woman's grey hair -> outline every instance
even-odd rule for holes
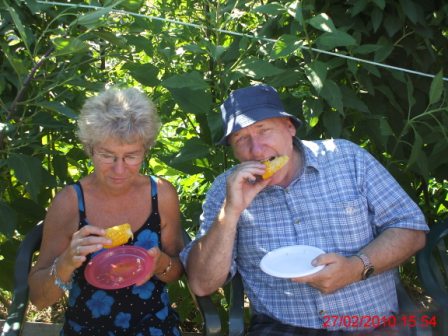
[[[93,146],[109,138],[113,138],[126,143],[132,143],[136,141],[142,141],[146,150],[150,148],[154,143],[160,128],[160,121],[154,103],[139,90],[135,88],[120,89],[112,88],[104,91],[98,95],[88,99],[81,110],[78,122],[78,136],[86,152],[89,156],[93,156]]]

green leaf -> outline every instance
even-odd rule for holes
[[[18,14],[16,13],[15,8],[11,7],[5,2],[6,7],[7,7],[12,19],[13,19],[15,25],[28,51],[29,50],[30,50],[28,42],[28,37],[26,33],[25,28]]]
[[[10,237],[13,235],[14,231],[17,226],[17,215],[15,211],[4,202],[0,200],[0,232],[4,234],[8,237]]]
[[[353,49],[353,52],[356,54],[368,54],[376,51],[380,49],[381,47],[380,45],[376,44],[365,44],[363,45],[362,45]]]
[[[370,0],[377,5],[377,7],[381,9],[382,10],[384,10],[386,4],[386,0]]]
[[[356,95],[354,91],[345,86],[341,86],[340,88],[342,96],[342,99],[344,107],[351,108],[357,111],[363,112],[365,113],[369,112],[369,110],[366,104]]]
[[[195,90],[188,88],[169,88],[170,91],[174,99],[185,112],[196,114],[201,114],[206,115],[210,109],[211,103],[211,97],[208,91],[200,90]]]
[[[61,103],[57,101],[41,101],[36,105],[39,106],[43,109],[53,111],[72,119],[73,119],[77,120],[78,116],[72,109]]]
[[[46,112],[47,111],[39,111],[41,112],[37,113],[32,117],[31,124],[37,125],[40,127],[47,129],[53,129],[58,131],[74,129],[75,128],[73,124],[68,123],[66,117],[61,120],[58,120],[62,118],[56,118],[54,114]]]
[[[408,167],[413,167],[419,173],[427,179],[429,174],[428,168],[428,164],[426,156],[423,150],[423,139],[417,131],[414,131],[414,135],[415,139],[413,145],[412,143],[412,148],[410,157],[407,163]]]
[[[443,91],[443,73],[441,69],[434,78],[431,83],[429,95],[429,103],[430,105],[436,103],[441,99]]]
[[[127,62],[122,68],[130,71],[129,72],[133,78],[143,85],[151,87],[159,85],[160,81],[158,78],[158,74],[159,70],[157,67],[152,64],[148,63],[135,63]]]
[[[226,50],[226,48],[220,45],[216,46],[212,44],[209,46],[211,57],[212,55],[213,60],[217,60],[223,55]]]
[[[153,53],[154,48],[150,40],[149,39],[142,36],[126,35],[126,39],[130,45],[136,46],[135,47],[137,52],[142,51],[143,51],[148,55],[152,55]]]
[[[277,67],[266,61],[257,59],[253,57],[249,57],[238,66],[237,71],[241,72],[247,76],[259,79],[272,76],[278,75],[284,72],[284,70]]]
[[[37,197],[41,190],[43,177],[42,172],[41,161],[37,158],[22,154],[12,153],[8,159],[8,164],[11,169],[14,170],[16,178],[23,184],[33,200],[37,201]]]
[[[352,2],[354,3],[350,13],[353,18],[366,9],[368,2],[368,0],[359,0]]]
[[[55,51],[52,56],[59,56],[75,54],[88,52],[89,48],[83,41],[77,38],[66,38],[58,37],[52,40],[55,47]]]
[[[165,87],[169,89],[176,88],[187,88],[191,90],[203,90],[208,89],[208,84],[203,78],[200,73],[196,71],[191,72],[179,75],[175,75],[163,80],[161,84]]]
[[[342,31],[337,30],[331,33],[324,33],[316,39],[316,44],[321,48],[325,50],[330,50],[336,47],[347,46],[355,46],[357,43],[355,39],[350,35]]]
[[[126,48],[128,46],[128,42],[126,38],[122,36],[118,36],[115,34],[109,31],[102,31],[98,30],[93,32],[93,34],[106,41],[107,41],[112,44],[122,48]]]
[[[384,20],[384,26],[388,34],[386,34],[390,37],[394,36],[401,28],[403,23],[401,22],[400,18],[397,18],[397,16],[391,13],[385,13],[386,17]]]
[[[305,64],[304,69],[306,75],[308,79],[318,93],[320,92],[323,87],[325,80],[326,82],[327,74],[327,64],[319,61],[315,61],[310,64],[309,65]]]
[[[144,0],[125,0],[120,3],[120,7],[123,7],[125,10],[133,12],[138,12],[143,5]]]
[[[334,138],[336,138],[340,137],[342,130],[342,124],[341,119],[339,115],[336,111],[327,111],[327,112],[323,114],[323,123],[324,125],[328,131],[330,136]]]
[[[280,87],[284,86],[289,87],[297,87],[302,84],[304,79],[303,76],[303,71],[300,70],[302,69],[294,69],[296,70],[291,69],[291,70],[283,72],[278,75],[270,77],[266,82],[268,84],[274,87]]]
[[[391,53],[393,50],[394,46],[390,40],[383,37],[381,37],[378,41],[379,46],[380,44],[380,48],[375,52],[374,59],[375,62],[381,62],[387,58]]]
[[[309,98],[305,98],[302,104],[302,109],[305,120],[307,120],[309,126],[312,127],[316,126],[319,120],[319,118],[323,111],[323,105],[322,100],[318,99]]]
[[[315,16],[308,20],[308,23],[315,28],[322,31],[330,33],[336,31],[336,28],[333,22],[330,17],[326,14],[324,13],[318,14],[320,15]]]
[[[66,156],[60,155],[53,155],[52,158],[52,164],[54,171],[54,175],[58,177],[60,181],[66,182],[69,178],[68,173],[68,162]]]
[[[303,11],[302,2],[297,1],[292,3],[291,4],[288,8],[288,13],[293,17],[294,17],[301,27],[303,27],[304,22]]]
[[[254,8],[253,11],[254,12],[265,14],[273,16],[279,15],[285,12],[286,10],[282,4],[275,2],[273,2],[268,4],[259,6]]]
[[[98,9],[93,12],[85,14],[80,15],[75,22],[76,22],[80,25],[84,26],[91,29],[96,28],[100,26],[105,24],[104,20],[102,21],[101,22],[102,17],[108,15],[112,8],[113,7],[103,7],[105,8]]]
[[[342,95],[338,85],[332,80],[326,80],[322,89],[320,92],[320,96],[322,96],[327,102],[330,106],[335,108],[341,113],[343,113],[343,106]]]
[[[192,174],[199,173],[203,172],[203,168],[198,166],[197,160],[203,159],[209,155],[210,148],[208,145],[198,138],[193,138],[186,141],[185,144],[176,156],[170,160],[169,164],[173,167],[188,174]]]
[[[388,121],[385,117],[381,117],[379,121],[380,134],[384,137],[386,137],[393,136],[394,134],[392,129]]]
[[[415,104],[414,92],[414,88],[411,80],[407,80],[409,81],[406,81],[406,85],[408,102],[408,108],[411,109]]]
[[[377,31],[381,24],[383,17],[383,12],[377,8],[374,8],[371,15],[371,19],[374,32],[378,32]]]
[[[278,58],[287,56],[291,54],[298,49],[303,45],[303,41],[298,40],[297,36],[286,34],[284,35],[283,35],[278,39],[277,40],[273,46],[272,52],[271,53],[271,57],[275,59]]]
[[[421,14],[422,9],[415,1],[411,0],[400,0],[400,3],[404,13],[409,19],[414,24],[418,22],[422,19]]]
[[[22,197],[14,200],[11,204],[13,208],[20,216],[19,222],[16,229],[23,231],[27,231],[27,228],[23,226],[27,222],[35,223],[41,220],[45,217],[46,212],[45,208],[41,205],[28,198]]]

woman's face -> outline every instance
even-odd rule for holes
[[[144,159],[145,152],[143,144],[140,140],[130,144],[123,143],[117,139],[109,138],[104,141],[94,146],[92,159],[95,167],[95,175],[108,187],[115,189],[129,186],[135,177],[139,175],[140,166]]]

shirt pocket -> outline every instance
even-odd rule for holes
[[[374,238],[372,226],[370,224],[367,200],[360,196],[359,198],[352,200],[337,202],[327,202],[320,204],[314,204],[315,210],[314,218],[318,220],[310,225],[315,227],[316,236],[323,240],[319,243],[326,252],[330,252],[339,253],[346,256],[353,255],[370,242]]]

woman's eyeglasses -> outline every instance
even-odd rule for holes
[[[120,158],[112,154],[100,152],[95,152],[94,155],[98,158],[101,163],[106,164],[112,164],[116,162],[120,159]],[[141,164],[143,160],[143,155],[131,154],[130,155],[126,155],[121,158],[121,159],[126,165],[133,166]]]

